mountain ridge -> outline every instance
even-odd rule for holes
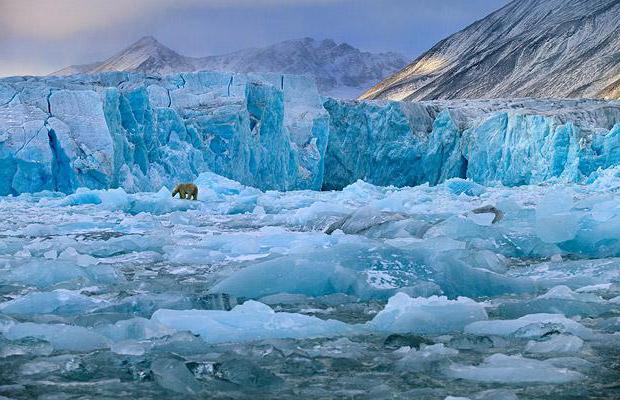
[[[424,100],[470,98],[534,97],[541,98],[618,98],[620,90],[620,0],[515,0],[462,30],[444,39],[401,70],[366,91],[359,99]]]
[[[109,71],[138,71],[150,74],[168,75],[172,73],[205,70],[245,73],[283,73],[314,76],[321,93],[336,97],[355,98],[371,85],[405,65],[406,59],[401,55],[393,52],[377,53],[364,52],[346,43],[336,43],[333,39],[316,40],[309,37],[284,41],[265,47],[244,49],[226,54],[202,57],[188,57],[180,54],[159,42],[153,36],[145,36],[104,61],[80,65],[73,65],[52,73],[49,75],[71,75],[77,73],[93,73]]]

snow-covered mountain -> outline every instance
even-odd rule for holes
[[[321,94],[342,98],[355,98],[371,85],[400,69],[406,64],[406,59],[397,53],[377,53],[363,52],[345,43],[339,44],[330,39],[319,41],[309,38],[281,42],[264,48],[248,49],[224,55],[195,58],[183,56],[163,45],[152,37],[144,37],[124,50],[104,61],[90,64],[70,66],[50,75],[69,75],[79,73],[92,73],[108,71],[138,71],[147,73],[164,75],[176,72],[186,72],[200,70],[207,70],[248,73],[262,73],[269,72],[315,76]]]
[[[98,62],[87,64],[70,66],[55,72],[49,75],[72,75],[78,73],[92,73],[112,71],[137,71],[149,74],[158,74],[165,75],[176,72],[184,71],[191,71],[195,70],[194,59],[180,55],[169,48],[159,43],[154,37],[147,36],[142,38],[125,49],[102,62]]]
[[[368,90],[360,99],[424,100],[435,99],[520,97],[601,98],[620,98],[620,0],[515,0],[499,10],[442,41],[397,73]]]

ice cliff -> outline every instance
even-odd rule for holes
[[[0,80],[0,195],[52,190],[68,193],[79,187],[100,189],[120,186],[131,191],[155,190],[180,180],[193,180],[200,172],[212,171],[258,188],[286,190],[304,188],[319,189],[322,183],[323,161],[328,132],[328,116],[313,82],[303,77],[275,75],[252,76],[206,72],[176,74],[161,78],[135,73],[118,73],[78,75],[65,78],[9,78]]]
[[[378,185],[412,186],[428,182],[433,185],[451,178],[466,178],[485,185],[500,184],[511,186],[535,184],[554,179],[570,182],[581,182],[599,168],[603,169],[620,164],[620,102],[589,100],[536,100],[532,99],[435,101],[427,102],[377,102],[342,101],[330,99],[323,104],[330,114],[330,132],[325,164],[324,189],[340,189],[359,179]]]
[[[211,171],[259,189],[340,189],[360,179],[376,185],[411,186],[428,182],[433,185],[451,178],[467,178],[484,185],[499,184],[510,186],[540,183],[552,179],[580,183],[598,169],[620,164],[620,101],[575,100],[473,100],[408,103],[341,101],[320,97],[311,78],[287,75],[248,75],[207,72],[182,73],[157,78],[140,73],[114,72],[64,77],[15,77],[0,80],[0,195],[49,190],[71,193],[79,187],[98,189],[122,187],[128,191],[155,191],[179,181],[195,179],[202,172]]]

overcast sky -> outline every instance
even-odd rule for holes
[[[320,39],[331,38],[339,42],[346,42],[363,50],[376,51],[396,51],[413,58],[443,38],[461,29],[506,4],[509,0],[0,0],[0,76],[34,74],[46,74],[71,64],[87,63],[105,59],[145,35],[151,35],[183,55],[202,56],[225,53],[249,47],[258,47],[284,40],[305,37]]]

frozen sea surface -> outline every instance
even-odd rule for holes
[[[338,192],[263,192],[210,173],[199,176],[199,202],[173,199],[166,187],[155,193],[128,194],[122,190],[81,190],[69,195],[47,192],[0,198],[0,396],[18,399],[127,398],[230,398],[468,399],[619,399],[620,393],[620,168],[597,172],[586,185],[552,183],[511,188],[483,186],[457,178],[434,187],[395,188],[374,186],[360,181]]]

